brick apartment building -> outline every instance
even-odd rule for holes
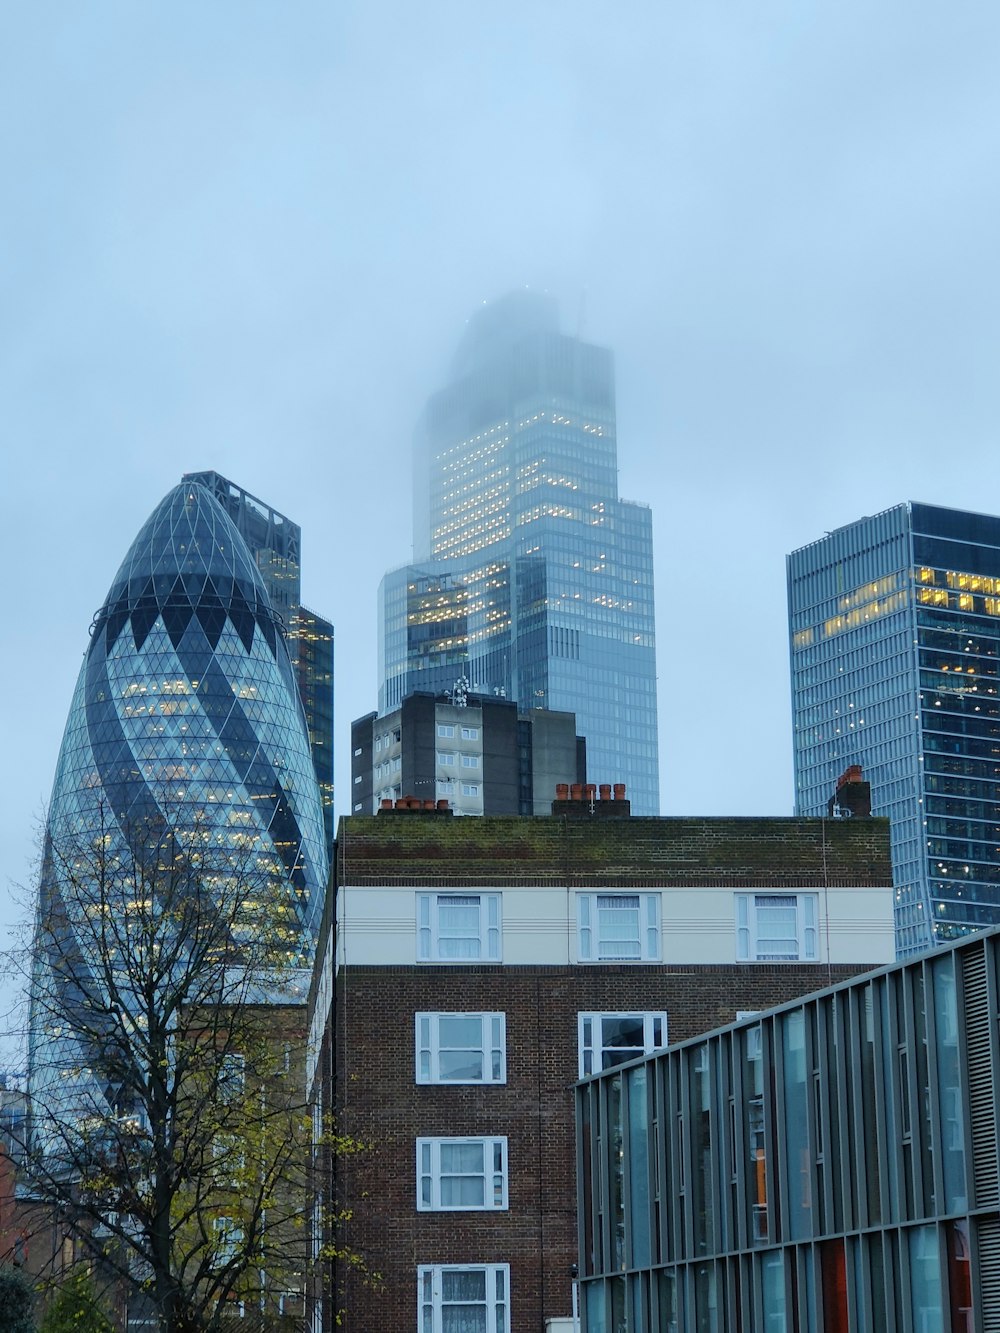
[[[344,1131],[370,1142],[371,1151],[336,1165],[336,1199],[354,1212],[336,1235],[382,1277],[379,1289],[364,1286],[347,1266],[324,1273],[326,1331],[334,1308],[344,1309],[346,1329],[439,1332],[454,1325],[489,1333],[562,1333],[570,1328],[577,1247],[573,1086],[581,1075],[722,1025],[893,959],[893,923],[888,824],[880,820],[849,818],[631,818],[621,792],[588,788],[556,803],[554,816],[454,819],[448,811],[397,809],[340,820],[336,859],[336,930],[328,920],[312,1000],[309,1072]]]

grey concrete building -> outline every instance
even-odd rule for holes
[[[587,781],[585,739],[577,735],[574,714],[540,709],[521,711],[511,700],[468,694],[460,686],[447,695],[413,693],[388,715],[368,714],[352,723],[352,770],[351,807],[354,814],[374,814],[382,803],[412,796],[426,802],[446,801],[456,815],[549,814],[558,784],[582,784]],[[600,778],[618,781],[618,774]]]

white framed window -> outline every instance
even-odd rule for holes
[[[579,1068],[581,1078],[663,1047],[667,1045],[667,1013],[661,1012],[578,1013]]]
[[[455,728],[453,724],[445,724],[439,723],[437,726],[437,736],[443,738],[453,738],[455,735]]]
[[[657,961],[660,957],[660,894],[590,893],[577,895],[578,955],[580,961]]]
[[[416,1142],[417,1211],[466,1210],[507,1210],[507,1138],[462,1137],[458,1138],[418,1138]]]
[[[737,961],[816,961],[818,957],[818,895],[811,893],[772,893],[768,894],[735,894]]]
[[[455,767],[457,755],[452,752],[439,752],[437,756],[439,766]]]
[[[362,781],[362,777],[363,776],[359,775],[354,777],[354,785],[360,785]]]
[[[464,740],[478,740],[479,736],[479,728],[463,726],[461,729],[461,738]]]
[[[461,767],[471,769],[478,769],[480,766],[480,757],[476,754],[463,754],[461,757]]]
[[[476,784],[462,783],[462,795],[468,797],[478,797],[480,790],[479,785]]]
[[[438,795],[443,796],[454,794],[455,784],[454,780],[450,779],[438,779],[436,783]]]
[[[224,1216],[217,1216],[213,1221],[214,1258],[217,1266],[223,1267],[234,1260],[243,1241],[243,1230],[232,1218]]]
[[[501,956],[501,895],[497,893],[421,893],[417,895],[417,961],[462,962],[476,960],[500,962]]]
[[[354,805],[354,812],[356,813],[361,811],[363,807],[361,802]]]
[[[506,1082],[506,1037],[505,1014],[501,1012],[464,1013],[460,1012],[418,1012],[415,1017],[416,1058],[416,1083],[421,1084],[455,1083],[460,1084],[502,1084]]]
[[[226,1105],[232,1105],[243,1097],[245,1085],[245,1056],[238,1052],[227,1052],[221,1056],[217,1072],[216,1091],[217,1100]]]
[[[417,1326],[421,1333],[506,1333],[509,1328],[509,1264],[485,1264],[479,1265],[419,1266],[418,1271]]]

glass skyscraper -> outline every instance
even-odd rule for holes
[[[250,916],[266,901],[276,905],[289,958],[300,967],[310,966],[328,875],[328,846],[302,706],[284,634],[252,554],[229,517],[206,487],[186,481],[166,495],[134,540],[95,619],[66,725],[50,802],[39,896],[39,919],[52,937],[52,922],[63,922],[58,961],[37,952],[28,1070],[34,1095],[64,1079],[67,1071],[100,1068],[99,1029],[91,1015],[73,1038],[50,1029],[36,996],[59,983],[66,956],[79,955],[65,986],[98,992],[108,959],[89,956],[95,934],[88,904],[91,849],[99,848],[102,866],[143,866],[151,845],[172,847],[203,869],[198,893],[250,893]],[[94,1045],[74,1058],[63,1048],[72,1040]],[[36,984],[50,965],[56,979]]]
[[[380,590],[380,712],[390,711],[415,689],[441,694],[464,676],[473,690],[514,699],[522,706],[575,712],[580,733],[586,736],[589,774],[596,781],[625,781],[635,814],[659,813],[651,513],[647,507],[618,497],[613,361],[609,351],[560,332],[556,304],[546,296],[524,291],[485,307],[470,322],[456,354],[450,383],[430,399],[418,428],[415,452],[415,563],[385,575]]]
[[[196,483],[209,489],[233,521],[252,554],[273,607],[283,621],[286,640],[304,708],[316,778],[320,788],[328,847],[332,847],[334,832],[334,764],[333,715],[334,627],[330,622],[301,604],[301,527],[266,503],[215,471],[185,474],[183,481]]]
[[[903,956],[1000,921],[1000,519],[910,502],[842,528],[793,553],[787,560],[797,813],[823,814],[839,776],[849,764],[861,764],[872,789],[872,813],[891,818],[898,952]]]

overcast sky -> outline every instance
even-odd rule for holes
[[[663,813],[792,813],[784,554],[827,530],[909,498],[1000,513],[996,481],[1000,346],[1000,5],[912,0],[590,0],[426,1],[85,3],[7,5],[0,48],[0,375],[9,575],[2,635],[4,883],[30,880],[34,845],[91,619],[138,527],[185,470],[216,468],[302,524],[304,600],[336,623],[339,805],[349,784],[348,722],[376,706],[375,611],[379,576],[410,556],[410,443],[413,424],[476,304],[525,283],[557,294],[567,330],[616,350],[621,494],[654,509]]]

